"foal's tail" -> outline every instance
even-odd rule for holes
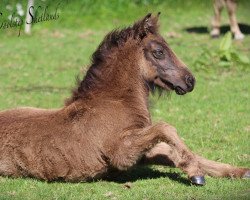
[[[196,155],[197,158],[201,168],[203,170],[204,174],[206,174],[213,177],[222,177],[239,178],[250,178],[250,169],[237,167],[231,165],[218,162],[206,159],[200,156]]]

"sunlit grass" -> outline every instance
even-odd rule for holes
[[[21,106],[32,106],[48,108],[61,107],[65,98],[70,95],[70,90],[74,86],[76,75],[81,74],[89,63],[91,55],[107,32],[116,27],[128,25],[150,11],[155,12],[162,11],[161,22],[161,32],[177,55],[186,63],[196,76],[197,83],[193,92],[184,96],[178,96],[174,93],[160,97],[156,95],[151,97],[151,111],[154,122],[165,120],[176,127],[180,135],[192,150],[210,159],[242,166],[250,167],[250,149],[249,145],[250,137],[250,107],[249,102],[250,96],[250,73],[249,66],[245,67],[243,72],[237,65],[227,69],[221,69],[217,66],[209,66],[214,70],[202,71],[195,71],[192,65],[201,52],[201,47],[205,47],[211,50],[216,49],[220,40],[210,40],[208,33],[199,34],[195,33],[191,34],[186,32],[185,28],[198,26],[209,27],[212,12],[211,3],[186,3],[182,5],[181,1],[171,1],[167,3],[151,5],[143,4],[128,4],[124,1],[119,4],[114,1],[110,9],[107,3],[95,5],[87,10],[84,6],[81,13],[79,2],[73,2],[61,10],[61,19],[56,22],[47,22],[35,25],[32,36],[22,35],[18,38],[15,30],[0,30],[0,110]],[[250,180],[236,180],[207,178],[207,186],[201,187],[190,186],[186,180],[186,175],[179,170],[157,166],[150,167],[138,167],[114,177],[110,180],[103,180],[87,183],[48,183],[30,179],[14,179],[0,177],[0,199],[250,199]],[[239,7],[238,17],[240,21],[249,25],[249,4],[246,0]],[[250,36],[246,35],[244,42],[234,42],[234,46],[250,58]],[[176,38],[167,38],[168,32],[175,32],[180,35]],[[125,182],[131,182],[131,189],[125,186]],[[77,15],[71,10],[80,10]],[[86,5],[92,4],[89,0]],[[225,17],[223,23],[227,22]]]

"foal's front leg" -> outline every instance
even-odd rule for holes
[[[250,178],[250,169],[246,168],[236,167],[231,165],[218,162],[206,159],[198,155],[195,155],[204,174],[215,177],[221,177],[242,178]],[[143,159],[143,163],[156,164],[164,165],[169,166],[178,166],[178,158],[176,157],[176,153],[174,149],[170,146],[167,144],[162,142],[156,145],[156,146],[146,153]]]
[[[144,154],[158,143],[161,142],[165,142],[175,151],[178,162],[176,162],[176,166],[180,168],[187,173],[189,178],[191,179],[192,183],[199,185],[204,185],[205,181],[203,175],[196,157],[186,146],[177,134],[176,129],[173,127],[165,123],[161,123],[142,129],[130,130],[123,133],[116,139],[112,145],[108,144],[108,153],[107,153],[109,161],[112,166],[121,170],[125,170],[130,167],[137,163],[138,161]]]

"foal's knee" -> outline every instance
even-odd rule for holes
[[[160,130],[161,131],[164,133],[172,134],[176,134],[177,133],[177,129],[174,127],[164,122],[161,122],[156,125]]]

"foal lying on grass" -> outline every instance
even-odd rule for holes
[[[19,108],[0,112],[0,175],[15,177],[32,177],[48,181],[61,180],[75,182],[104,177],[110,169],[126,170],[142,160],[149,161],[161,156],[165,165],[169,161],[186,173],[193,184],[205,185],[204,175],[220,177],[250,177],[250,170],[208,160],[197,155],[190,150],[179,137],[175,128],[165,122],[152,124],[148,107],[149,92],[156,86],[164,90],[174,90],[177,94],[182,95],[193,90],[195,83],[195,79],[184,63],[179,60],[169,47],[163,38],[158,32],[158,16],[148,15],[130,27],[120,30],[113,31],[106,36],[93,55],[92,63],[85,77],[73,92],[72,97],[67,100],[64,107],[60,109],[51,110],[32,108]]]

